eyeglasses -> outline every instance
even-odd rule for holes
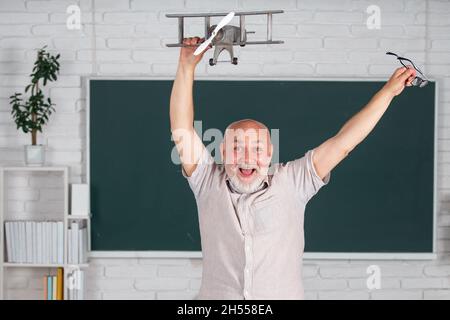
[[[408,68],[408,67],[403,61],[409,62],[414,68],[418,73],[414,79],[411,84],[414,86],[423,87],[427,85],[429,81],[420,69],[417,67],[415,65],[411,60],[403,57],[398,56],[397,54],[390,52],[386,52],[387,55],[391,55],[396,56],[399,61],[404,67]]]

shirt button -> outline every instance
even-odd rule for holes
[[[244,292],[245,297],[246,296],[248,296],[248,291],[246,289]]]
[[[247,252],[248,251],[250,251],[250,246],[248,244],[246,247]]]
[[[245,271],[247,274],[251,271],[247,268],[246,267]]]

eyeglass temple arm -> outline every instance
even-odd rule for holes
[[[403,57],[401,57],[396,54],[392,52],[386,52],[387,55],[393,55],[397,57],[397,58],[404,67],[408,67],[401,61],[404,60],[405,60],[411,63],[414,68],[426,79],[426,77],[421,70],[417,67],[415,65],[411,60]]]

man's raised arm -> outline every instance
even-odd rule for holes
[[[313,158],[313,162],[318,175],[322,179],[340,162],[361,142],[363,141],[376,125],[388,107],[393,98],[401,93],[406,86],[410,86],[415,76],[415,70],[411,68],[399,68],[393,74],[389,80],[380,91],[375,94],[366,106],[355,115],[347,121],[337,134],[314,149]]]
[[[181,47],[179,61],[176,77],[173,86],[170,101],[170,121],[172,136],[179,154],[183,168],[187,176],[191,176],[196,167],[204,147],[202,142],[196,133],[193,126],[194,118],[193,91],[193,86],[195,67],[201,59],[204,53],[209,47],[198,56],[194,56],[193,53],[196,49],[196,45],[204,40],[194,36],[194,38],[184,38],[183,43],[188,47]]]

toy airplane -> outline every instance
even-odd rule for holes
[[[212,67],[219,62],[223,62],[218,60],[220,53],[224,50],[228,51],[230,55],[230,62],[236,66],[238,62],[238,58],[234,56],[233,49],[234,44],[243,47],[248,44],[281,44],[285,41],[280,41],[272,40],[272,15],[285,12],[282,10],[270,10],[266,11],[255,11],[241,12],[219,13],[176,14],[165,14],[169,18],[178,18],[178,43],[170,44],[165,45],[168,47],[182,47],[184,36],[184,18],[193,18],[204,17],[205,27],[205,41],[198,45],[196,52],[197,54],[204,50],[211,43],[215,48],[213,58],[209,59],[209,63]],[[245,31],[245,16],[250,15],[267,15],[267,36],[265,41],[247,41],[247,34],[255,32]],[[211,17],[219,17],[226,16],[216,25],[210,25],[210,21]],[[238,16],[240,22],[239,26],[228,25],[234,16]]]

